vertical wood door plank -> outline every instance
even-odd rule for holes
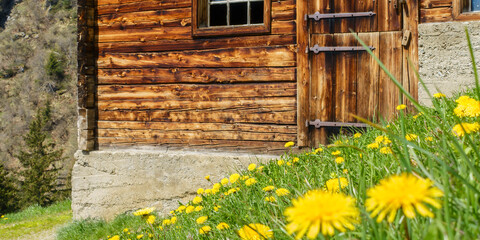
[[[355,22],[358,18],[340,18],[333,21],[335,21],[335,25],[334,29],[335,33],[341,33],[350,32],[351,29],[355,29]],[[355,5],[354,1],[358,1],[356,0],[335,0],[334,3],[334,12],[337,13],[348,13],[355,12]]]
[[[402,52],[403,54],[401,43],[402,31],[395,31],[393,32],[380,32],[379,57],[386,67],[397,80],[397,81],[402,82]],[[397,87],[384,71],[381,70],[379,80],[379,109],[380,117],[386,119],[392,119],[396,111],[396,107],[399,102],[399,91]]]
[[[401,18],[402,14],[400,10],[400,7],[396,8],[394,6],[394,2],[396,1],[390,0],[378,0],[378,8],[377,13],[378,17],[378,31],[382,32],[385,31],[396,31],[401,30]]]
[[[411,33],[409,42],[407,46],[403,48],[403,84],[407,89],[414,99],[418,99],[418,80],[415,73],[414,69],[418,69],[418,26],[419,18],[417,9],[418,9],[419,0],[408,0],[406,7],[403,11],[403,20],[404,18],[403,30],[409,30]],[[406,101],[406,98],[404,98],[404,102],[411,107],[411,103]],[[410,59],[412,66],[409,66],[408,59]]]
[[[309,14],[313,14],[317,11],[322,14],[328,13],[332,13],[334,9],[333,5],[331,0],[309,0]],[[334,21],[330,19],[326,19],[318,21],[310,20],[309,19],[310,31],[313,34],[328,33],[332,33],[333,29],[332,30]]]
[[[308,95],[310,79],[309,64],[309,55],[305,51],[309,41],[309,36],[307,27],[307,23],[304,19],[304,15],[308,13],[307,0],[297,0],[296,21],[297,25],[296,30],[297,28],[297,52],[296,56],[297,64],[297,147],[308,146],[308,127],[304,126],[307,120],[309,111]]]
[[[378,114],[378,80],[380,71],[380,67],[373,57],[367,52],[358,52],[357,67],[357,112],[358,116],[371,120],[377,120],[372,118]],[[378,58],[379,54],[379,32],[373,32],[371,33],[359,33],[359,37],[369,46],[375,47],[374,53]]]
[[[312,56],[311,65],[311,81],[310,96],[309,100],[310,104],[310,112],[309,116],[310,120],[319,119],[322,121],[333,121],[333,84],[332,73],[334,68],[333,63],[333,53],[329,52],[321,52]],[[317,147],[320,144],[326,144],[327,132],[325,128],[315,129],[311,129],[310,139],[312,139],[311,146]],[[333,42],[333,34],[315,34],[310,38],[321,46],[332,46]]]
[[[373,15],[375,16],[367,17],[361,17],[355,20],[355,32],[373,32],[377,31],[377,22],[378,14]],[[367,12],[371,11],[375,13],[377,13],[378,5],[378,1],[374,0],[350,0],[354,2],[355,6],[355,11],[358,12]]]
[[[352,122],[356,120],[349,114],[356,114],[356,64],[357,52],[354,51],[350,52],[340,52],[335,54],[335,67],[334,71],[335,73],[334,80],[335,84],[334,88],[335,108],[335,121],[340,122]],[[342,34],[334,34],[334,42],[335,46],[356,46],[356,40],[353,34],[349,33]]]

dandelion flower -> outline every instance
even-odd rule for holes
[[[144,235],[142,234],[139,235],[138,234],[136,238],[139,239],[143,238]]]
[[[203,192],[207,195],[211,194],[212,193],[212,189],[205,189],[205,192]]]
[[[284,165],[285,161],[283,160],[278,160],[277,163],[277,165],[281,166]]]
[[[187,214],[190,213],[192,213],[195,209],[195,207],[193,206],[188,206],[185,211]]]
[[[324,151],[323,150],[322,148],[316,148],[314,151],[315,154],[317,154]]]
[[[204,234],[206,234],[211,231],[211,227],[209,226],[204,226],[199,229],[199,233],[203,235]]]
[[[386,136],[384,136],[380,135],[382,136],[377,136],[375,140],[375,143],[387,145],[391,143],[391,140]]]
[[[268,202],[272,202],[272,203],[276,202],[276,201],[275,197],[271,196],[267,196],[266,198],[265,196],[265,201]]]
[[[271,191],[275,189],[275,187],[271,185],[264,187],[262,190],[266,192],[267,192]]]
[[[127,228],[123,229],[123,232],[128,232],[129,230],[130,229]]]
[[[172,217],[170,220],[171,224],[175,224],[177,221],[177,217]]]
[[[446,95],[442,93],[437,93],[433,94],[433,97],[438,99],[439,98],[446,97]]]
[[[406,138],[407,141],[413,141],[417,139],[418,137],[418,135],[414,134],[406,134],[405,138]]]
[[[166,226],[172,224],[170,219],[164,219],[162,222],[162,226]]]
[[[344,169],[343,172],[344,174],[348,174],[348,169]]]
[[[369,145],[368,143],[367,148],[371,149],[375,149],[379,148],[379,144],[376,142],[370,144]]]
[[[220,183],[225,186],[226,185],[229,183],[229,179],[225,178],[223,178]]]
[[[319,190],[311,190],[301,197],[292,200],[292,206],[287,208],[284,213],[287,218],[288,223],[286,229],[289,234],[297,233],[295,239],[300,239],[306,234],[307,238],[311,239],[315,239],[320,232],[324,235],[334,235],[335,229],[344,232],[348,229],[355,230],[354,224],[359,223],[359,211],[355,206],[355,198],[339,193],[331,193]]]
[[[208,175],[204,177],[207,181],[210,181],[210,175]]]
[[[290,191],[288,189],[282,188],[280,188],[276,190],[275,193],[279,196],[285,196],[290,194]]]
[[[331,153],[333,156],[337,156],[341,154],[342,153],[338,150],[336,151],[335,151]]]
[[[201,195],[202,194],[206,191],[202,188],[198,188],[197,190],[197,194]]]
[[[196,212],[198,212],[202,210],[203,208],[203,206],[196,206],[194,210]]]
[[[248,171],[254,171],[256,168],[256,164],[252,163],[248,166]]]
[[[354,136],[354,138],[359,138],[363,135],[360,133],[355,133]]]
[[[232,174],[229,178],[229,180],[232,184],[235,183],[240,177],[241,176],[237,173],[234,173],[236,174]]]
[[[326,183],[326,187],[328,191],[332,192],[336,192],[340,190],[340,186],[342,190],[343,189],[348,186],[348,180],[344,177],[339,177],[341,178],[337,178],[329,179]]]
[[[149,215],[146,219],[146,221],[147,223],[152,225],[153,224],[154,224],[156,217],[153,215]]]
[[[480,116],[480,101],[478,101],[474,99],[467,96],[460,96],[456,101],[458,104],[456,108],[454,110],[454,114],[458,116],[459,117],[476,117]]]
[[[273,237],[273,231],[267,226],[262,224],[256,223],[251,223],[253,224],[244,225],[239,231],[238,229],[238,234],[242,240],[259,240],[268,239]]]
[[[110,238],[107,239],[109,240],[120,240],[120,236],[118,235],[116,235]]]
[[[406,105],[405,104],[401,104],[397,106],[396,109],[398,110],[402,110],[406,109]]]
[[[202,197],[201,196],[197,196],[192,200],[193,204],[198,204],[202,202]]]
[[[264,166],[261,166],[257,168],[257,171],[262,171],[264,168]]]
[[[137,211],[133,213],[133,215],[138,216],[143,216],[148,215],[152,212],[153,212],[155,208],[142,208],[144,209],[137,210]]]
[[[297,157],[296,157],[292,159],[293,164],[294,163],[299,162],[300,159]]]
[[[427,137],[426,136],[425,141],[429,141],[432,142],[433,141],[433,137]]]
[[[230,227],[227,223],[223,222],[219,223],[216,227],[218,230],[222,230],[229,229]]]
[[[287,148],[294,146],[294,142],[290,141],[290,142],[285,143],[284,147]]]
[[[343,163],[345,161],[343,157],[337,157],[335,160],[336,163],[339,164]]]
[[[186,209],[186,206],[183,205],[179,206],[176,210],[177,212],[181,212]]]
[[[196,222],[198,224],[202,224],[206,222],[208,218],[207,216],[202,216],[198,218],[197,217]]]
[[[215,207],[214,205],[214,211],[216,212],[222,207],[220,205],[216,205]]]
[[[250,186],[258,182],[256,180],[255,178],[250,178],[246,180],[245,183],[247,186]]]
[[[413,116],[413,119],[417,119],[419,117],[423,115],[423,113],[421,112]]]
[[[392,149],[389,147],[382,147],[379,151],[380,153],[385,154],[392,154]]]
[[[397,210],[401,209],[407,218],[415,218],[415,208],[420,215],[433,218],[433,214],[425,204],[425,203],[437,208],[441,207],[440,201],[436,198],[443,196],[443,192],[434,186],[431,180],[418,177],[411,174],[404,173],[400,175],[394,175],[386,179],[382,179],[379,184],[367,191],[368,198],[365,203],[366,208],[370,212],[372,218],[377,216],[377,222],[380,222],[388,215],[387,221],[392,223],[396,216]]]
[[[480,129],[480,124],[476,122],[477,123],[463,123],[455,125],[452,129],[452,133],[457,136],[461,137],[465,135],[470,133],[479,131]],[[462,127],[463,125],[463,129]]]

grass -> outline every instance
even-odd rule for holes
[[[0,240],[5,239],[12,239],[20,237],[39,233],[65,224],[71,221],[72,216],[71,207],[70,209],[71,201],[65,200],[46,207],[32,206],[20,212],[3,215],[5,216],[0,219]]]

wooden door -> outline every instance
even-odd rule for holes
[[[402,22],[403,6],[397,4],[396,0],[306,0],[308,17],[304,17],[307,42],[306,53],[308,57],[308,88],[305,93],[308,110],[306,114],[307,131],[309,145],[316,146],[320,143],[326,143],[326,137],[340,126],[351,126],[358,122],[353,115],[357,115],[370,120],[389,119],[395,112],[395,108],[399,102],[399,92],[396,86],[380,68],[374,59],[364,50],[356,39],[354,34],[365,42],[399,81],[403,81],[402,77],[404,65],[403,61],[402,30]],[[315,120],[317,121],[317,127],[308,124]],[[352,15],[339,13],[350,13],[360,16],[349,17]],[[312,48],[318,44],[318,49]],[[353,47],[349,50],[344,47]]]

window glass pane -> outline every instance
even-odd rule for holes
[[[251,17],[250,22],[252,24],[256,24],[263,23],[263,17],[264,3],[265,2],[261,1],[250,2],[251,7],[251,11],[250,16]]]
[[[230,24],[233,25],[240,25],[247,24],[247,2],[242,2],[238,3],[231,3],[230,6]]]
[[[471,7],[472,11],[480,11],[480,0],[472,0],[472,4]]]
[[[223,26],[227,25],[227,5],[225,4],[215,4],[210,6],[210,26]]]

